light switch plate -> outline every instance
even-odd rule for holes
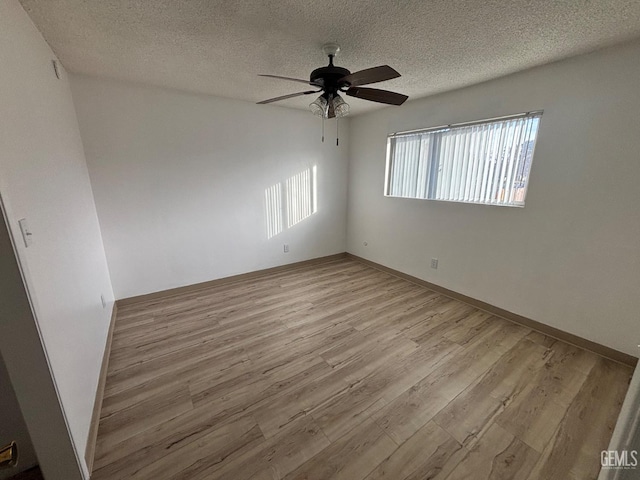
[[[27,220],[24,218],[18,221],[19,224],[23,239],[25,246],[25,247],[29,247],[32,243],[32,234],[28,226]]]

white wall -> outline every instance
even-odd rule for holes
[[[57,80],[52,67],[53,53],[16,0],[0,0],[0,131],[0,190],[5,204],[7,216],[34,305],[39,328],[78,455],[83,458],[110,316],[113,297],[100,231],[67,75],[62,70],[62,78]],[[27,249],[22,242],[17,221],[22,218],[27,219],[33,233],[33,244]],[[107,308],[101,307],[101,293],[108,303]]]
[[[348,138],[347,122],[341,123],[341,146],[335,146],[335,121],[327,122],[327,141],[321,144],[321,122],[308,112],[124,83],[103,79],[73,75],[72,88],[116,298],[124,298],[346,251],[346,189]],[[318,212],[272,238],[267,239],[265,221],[265,189],[313,166],[317,165],[318,185]],[[290,244],[290,253],[283,253],[284,243]]]
[[[545,66],[479,85],[409,103],[400,108],[385,110],[351,119],[348,213],[348,252],[638,357],[640,338],[640,213],[640,173],[639,114],[640,43],[634,43]],[[525,209],[383,197],[386,139],[387,133],[544,109]],[[430,258],[439,257],[439,270],[429,269]]]
[[[39,463],[42,471],[47,480],[80,480],[84,478],[80,459],[76,452],[60,402],[58,391],[51,375],[50,363],[44,350],[31,301],[25,286],[23,273],[11,238],[5,208],[0,208],[2,217],[0,223],[0,349],[2,357],[33,445],[36,450]],[[3,407],[9,397],[9,383],[3,379],[1,392]],[[25,432],[20,433],[24,438]]]

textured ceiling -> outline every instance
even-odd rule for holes
[[[320,46],[327,42],[337,42],[343,48],[335,63],[353,71],[387,63],[403,74],[401,78],[373,86],[407,94],[412,99],[472,84],[640,36],[640,0],[434,0],[427,1],[341,0],[308,1],[296,0],[267,1],[249,0],[21,0],[22,4],[64,65],[69,71],[254,101],[307,89],[304,85],[257,77],[259,73],[307,78],[311,70],[327,63]],[[348,99],[354,115],[381,106],[359,99]],[[280,102],[282,107],[306,108],[313,98],[309,96]]]

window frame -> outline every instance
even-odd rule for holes
[[[418,200],[426,200],[442,202],[494,206],[524,208],[528,191],[531,168],[529,170],[526,183],[524,187],[524,191],[522,203],[497,203],[482,201],[471,201],[444,199],[414,196],[393,195],[390,193],[391,187],[391,174],[393,157],[392,146],[392,139],[410,135],[416,135],[439,132],[444,132],[458,128],[462,128],[479,125],[484,125],[523,118],[530,118],[537,117],[538,119],[536,134],[531,147],[531,161],[532,163],[540,130],[540,124],[544,111],[540,109],[514,114],[470,121],[447,124],[411,130],[394,132],[387,135],[386,156],[384,187],[383,193],[385,197]],[[429,180],[426,184],[430,195],[437,186]],[[433,166],[430,160],[427,165],[427,169],[428,175],[432,175]]]

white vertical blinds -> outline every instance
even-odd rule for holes
[[[535,112],[506,118],[389,136],[385,194],[389,196],[501,205],[523,206],[525,197],[538,128],[542,112]]]

